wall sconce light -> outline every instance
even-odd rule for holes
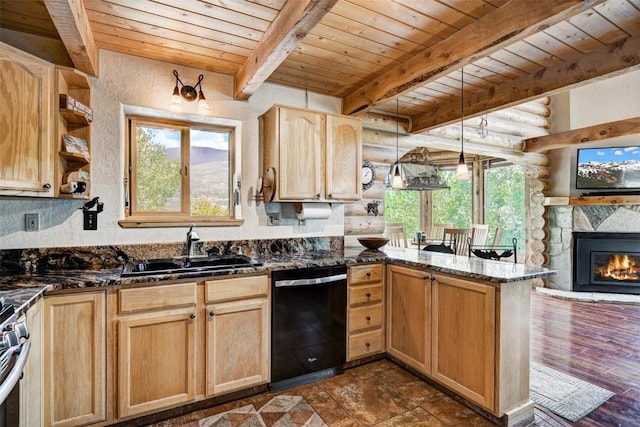
[[[192,86],[184,84],[180,79],[177,70],[173,70],[173,74],[176,79],[175,86],[173,91],[171,103],[169,109],[174,112],[178,112],[182,111],[182,98],[189,102],[196,100],[198,100],[198,110],[201,115],[207,115],[210,110],[203,93],[201,83],[204,77],[202,74],[199,75],[198,80],[195,85]]]

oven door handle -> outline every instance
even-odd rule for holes
[[[328,276],[316,278],[302,279],[284,280],[280,280],[275,282],[275,287],[281,287],[304,286],[320,284],[324,284],[346,280],[347,276],[346,274],[338,274],[336,275]]]
[[[21,379],[24,367],[26,363],[30,348],[31,343],[27,341],[20,345],[19,355],[12,369],[0,386],[0,404],[4,403],[6,399],[15,386]]]

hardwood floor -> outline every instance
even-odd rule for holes
[[[640,426],[640,305],[576,302],[542,295],[532,292],[532,323],[531,350],[532,360],[605,388],[615,393],[614,397],[577,422],[571,423],[542,408],[536,408],[534,427],[590,426],[625,427]],[[329,426],[492,426],[489,422],[388,360],[382,360],[348,370],[345,374],[284,392],[303,396]],[[166,427],[183,426],[196,427],[199,419],[249,404],[259,408],[275,395],[263,393],[248,398],[171,419],[154,425]]]
[[[640,426],[640,305],[583,302],[571,301],[540,295],[533,292],[532,297],[532,331],[531,350],[532,360],[605,388],[617,394],[585,417],[574,423],[575,426],[616,426],[625,427]]]

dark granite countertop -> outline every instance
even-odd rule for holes
[[[381,251],[352,248],[347,248],[342,252],[325,251],[278,255],[273,255],[261,259],[263,266],[208,272],[198,272],[174,274],[165,274],[120,278],[121,269],[87,270],[66,270],[34,275],[11,275],[0,277],[0,295],[15,306],[21,314],[46,292],[70,289],[89,288],[108,286],[123,286],[192,278],[215,277],[281,270],[337,265],[351,265],[360,263],[385,261],[390,263],[430,269],[436,271],[497,284],[546,277],[557,273],[556,271],[536,266],[499,261],[491,261],[473,257],[459,256],[421,251],[414,249],[385,248]]]

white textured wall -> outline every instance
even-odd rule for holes
[[[595,82],[585,86],[571,90],[569,94],[568,128],[566,128],[567,111],[561,110],[560,119],[562,123],[556,131],[563,130],[571,130],[613,121],[636,117],[640,117],[640,69],[612,78]],[[576,154],[577,148],[569,147],[562,149],[554,150],[550,153],[551,161],[550,167],[552,172],[550,195],[563,197],[578,195],[585,190],[575,190]],[[630,135],[623,137],[610,139],[600,142],[580,145],[582,147],[606,147],[628,145],[640,145],[640,135]],[[557,120],[554,112],[553,121]]]
[[[258,116],[275,103],[336,113],[342,111],[339,99],[270,84],[266,84],[247,101],[233,101],[233,77],[102,50],[99,57],[100,70],[99,77],[91,79],[94,116],[91,139],[92,163],[92,197],[99,196],[105,212],[98,214],[98,231],[83,231],[83,213],[78,209],[84,201],[50,199],[0,198],[0,249],[183,241],[187,231],[185,227],[154,229],[123,229],[116,222],[124,217],[124,164],[124,109],[129,106],[167,110],[175,81],[171,71],[176,68],[184,84],[194,84],[199,74],[204,74],[203,90],[211,108],[211,116],[240,121],[242,177],[242,213],[246,223],[239,227],[199,227],[198,232],[201,240],[217,240],[344,235],[343,207],[335,204],[328,220],[308,220],[306,225],[300,226],[295,220],[283,221],[286,225],[268,227],[263,202],[258,207],[249,195],[258,177]],[[24,232],[24,213],[40,213],[40,232]],[[197,103],[182,102],[184,113],[197,118]]]

